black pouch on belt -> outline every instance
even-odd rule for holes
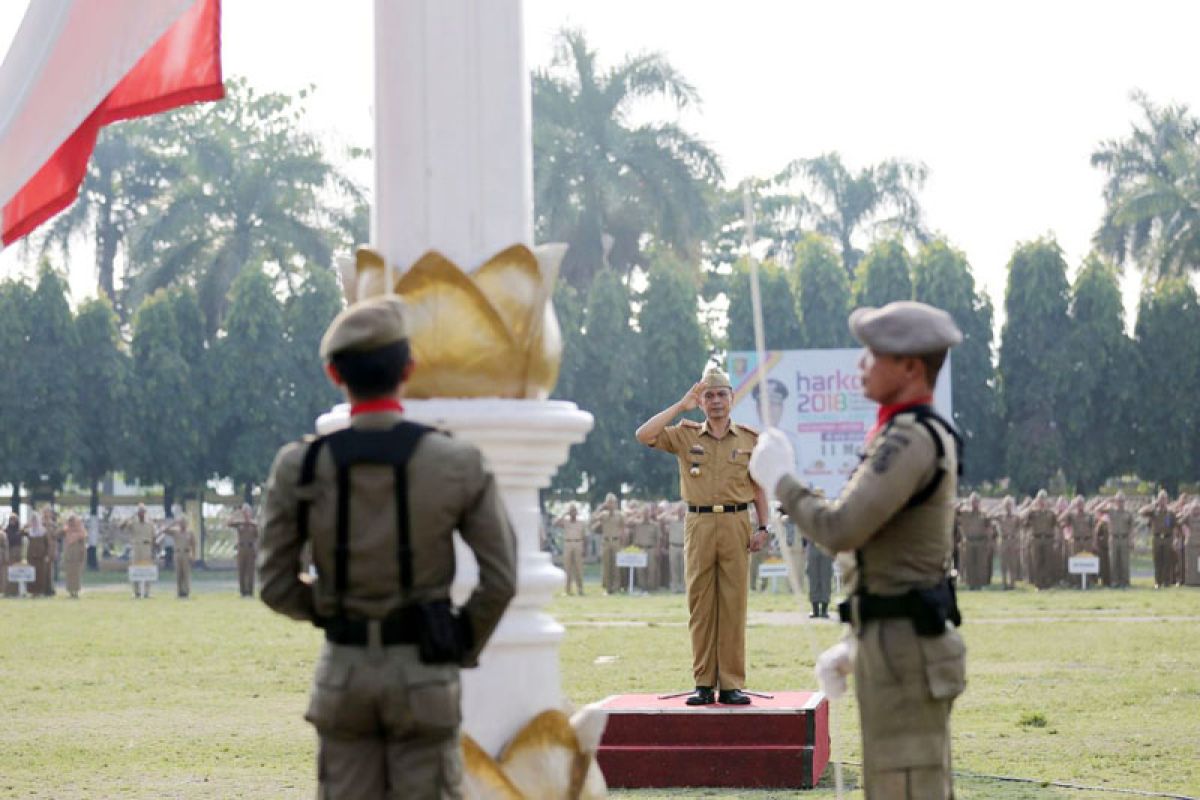
[[[417,631],[417,640],[420,661],[427,664],[459,663],[462,659],[464,651],[464,644],[460,632],[462,627],[449,599],[443,599],[419,603],[413,606]]]

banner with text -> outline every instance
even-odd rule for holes
[[[767,351],[768,422],[761,419],[757,390],[757,358],[754,352],[735,351],[728,354],[728,370],[735,392],[732,419],[761,430],[771,424],[788,434],[796,454],[798,476],[802,481],[822,490],[830,497],[837,495],[857,465],[866,434],[875,424],[878,406],[863,396],[858,364],[863,352],[860,348],[846,349]],[[934,402],[939,413],[950,420],[952,411],[950,385],[951,365],[949,357],[939,376]]]

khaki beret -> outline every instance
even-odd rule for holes
[[[862,307],[854,310],[849,317],[849,328],[854,337],[866,347],[878,353],[911,356],[931,354],[945,351],[962,342],[962,334],[948,312],[920,302],[902,301],[888,304],[880,308]]]
[[[319,351],[321,358],[328,360],[339,353],[371,351],[407,338],[404,303],[397,295],[384,295],[367,299],[353,304],[340,312],[330,324],[322,338]]]
[[[705,372],[700,382],[707,387],[726,387],[732,389],[732,385],[728,376],[723,370],[718,367],[712,367]]]

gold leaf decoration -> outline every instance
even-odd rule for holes
[[[546,399],[556,383],[562,352],[562,338],[550,297],[566,245],[545,245],[533,251],[523,245],[512,245],[491,258],[470,275],[437,251],[428,251],[406,272],[395,271],[394,292],[406,301],[411,345],[417,366],[405,390],[408,397],[494,397]],[[350,302],[384,293],[386,285],[386,263],[378,252],[361,247],[356,254],[355,275],[349,275],[348,264],[342,268],[343,287]]]

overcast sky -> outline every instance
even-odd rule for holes
[[[1006,263],[1016,242],[1055,234],[1073,271],[1087,251],[1102,210],[1102,175],[1089,165],[1089,155],[1101,140],[1126,134],[1136,113],[1128,94],[1141,87],[1157,102],[1183,102],[1200,109],[1200,73],[1195,60],[1195,34],[1200,28],[1200,4],[1189,2],[953,2],[826,2],[667,0],[525,0],[528,60],[532,67],[549,62],[554,33],[566,24],[583,29],[605,64],[639,51],[658,50],[698,89],[704,105],[681,121],[720,154],[730,183],[749,175],[769,175],[793,159],[836,149],[853,169],[891,156],[924,161],[931,171],[922,199],[929,225],[964,250],[999,310],[1002,306]],[[261,88],[292,92],[310,83],[317,85],[310,122],[329,143],[370,145],[372,137],[372,8],[370,0],[224,0],[223,55],[226,76],[244,75]],[[1,0],[0,47],[6,48],[19,23],[24,4],[18,0]],[[76,267],[71,281],[77,298],[94,291],[91,260]],[[21,267],[17,246],[0,254],[0,268],[6,275]]]

